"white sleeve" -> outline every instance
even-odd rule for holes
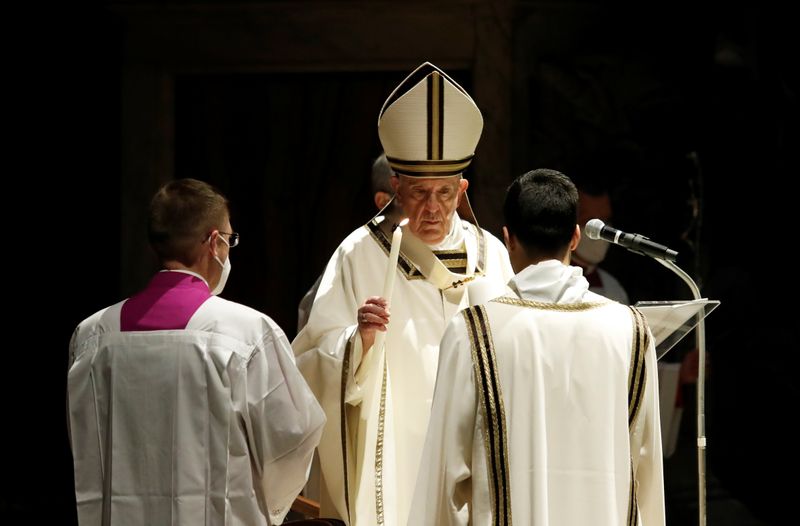
[[[269,326],[264,338],[247,365],[247,410],[246,421],[248,437],[258,480],[256,489],[260,489],[272,523],[280,524],[306,482],[314,450],[319,443],[325,421],[325,415],[295,364],[290,344],[281,330]]]
[[[71,337],[68,349],[68,364],[67,371],[70,372],[75,362],[78,343],[78,335],[80,326],[75,328]],[[67,392],[65,397],[66,403],[66,422],[68,438],[71,446],[72,442],[72,434],[70,412],[70,404],[69,381],[66,387]]]
[[[366,298],[356,298],[354,279],[354,270],[345,250],[340,247],[330,260],[323,275],[306,325],[295,338],[291,344],[302,372],[318,399],[326,403],[326,398],[332,398],[337,405],[341,395],[341,370],[346,351],[350,347],[350,358],[349,369],[346,373],[346,387],[345,398],[351,405],[357,405],[360,401],[362,394],[354,376],[359,367],[362,355],[360,337],[357,330],[357,311],[361,301]]]

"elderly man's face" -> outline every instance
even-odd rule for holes
[[[459,176],[426,178],[409,177],[402,175],[392,179],[392,183],[395,188],[398,204],[402,207],[403,213],[409,220],[407,227],[419,238],[427,244],[436,244],[442,241],[450,230],[453,216],[462,196],[467,188],[468,182]]]

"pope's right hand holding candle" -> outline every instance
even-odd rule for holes
[[[376,330],[386,331],[386,325],[389,320],[389,305],[391,300],[402,238],[402,228],[410,221],[406,218],[393,228],[391,247],[388,257],[384,285],[383,296],[368,297],[358,310],[358,327],[362,342],[363,353],[366,353],[376,342]],[[383,338],[379,338],[378,347],[383,345]]]
[[[386,325],[389,321],[389,307],[388,302],[385,298],[378,296],[373,296],[366,299],[357,311],[358,329],[361,338],[364,354],[373,346],[375,339],[376,331],[386,331]]]

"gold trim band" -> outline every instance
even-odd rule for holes
[[[351,341],[348,339],[345,349],[342,367],[342,373],[340,391],[340,417],[342,454],[344,485],[344,493],[345,505],[348,516],[348,521],[350,521],[350,502],[349,489],[347,443],[347,438],[348,432],[347,428],[346,407],[345,396],[352,351]]]
[[[375,487],[376,509],[376,520],[378,526],[382,526],[384,523],[383,481],[382,473],[383,465],[383,451],[384,441],[385,419],[387,372],[386,362],[384,357],[383,376],[381,390],[381,394],[379,410],[379,418],[376,442],[375,463]]]
[[[630,306],[634,320],[634,330],[628,386],[629,418],[629,428],[632,428],[639,413],[644,395],[644,391],[646,380],[646,369],[644,359],[645,354],[649,341],[649,337],[644,317],[641,312]]]
[[[509,460],[507,438],[507,426],[502,393],[489,321],[484,306],[479,305],[462,310],[471,344],[476,386],[486,424],[484,431],[484,445],[489,470],[490,494],[494,526],[512,526],[511,490],[509,480]]]
[[[408,160],[386,157],[395,174],[417,177],[445,177],[454,176],[462,173],[467,169],[473,158],[473,154],[464,159],[446,160],[433,159],[429,160]]]
[[[576,312],[588,310],[604,306],[610,304],[607,302],[590,302],[567,304],[548,303],[507,296],[501,296],[490,301],[504,304],[537,309],[568,312]]]
[[[649,343],[649,334],[644,316],[639,310],[633,307],[629,307],[633,316],[633,340],[631,352],[630,368],[628,382],[629,431],[633,431],[636,420],[640,412],[643,400],[646,381],[646,369],[645,356]],[[635,474],[632,457],[631,457],[629,503],[627,526],[636,526],[638,522],[638,500],[636,488]]]

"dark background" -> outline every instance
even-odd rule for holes
[[[707,320],[707,347],[712,356],[706,399],[709,477],[709,524],[776,524],[788,515],[795,484],[777,481],[798,471],[796,441],[787,429],[798,407],[797,350],[791,317],[796,289],[792,264],[794,198],[790,190],[798,173],[797,66],[795,39],[787,12],[759,3],[662,3],[642,7],[636,3],[484,1],[381,2],[331,0],[311,2],[102,2],[8,15],[15,30],[7,49],[7,127],[5,274],[11,344],[6,353],[3,490],[0,511],[13,524],[30,524],[52,514],[54,524],[74,524],[74,493],[65,411],[67,348],[72,330],[83,318],[141,288],[156,268],[146,246],[144,217],[147,201],[160,184],[174,177],[195,177],[217,184],[233,202],[233,227],[243,235],[224,296],[268,313],[293,337],[297,304],[342,238],[373,215],[368,175],[372,159],[380,152],[375,123],[384,99],[407,74],[426,59],[445,69],[471,93],[484,114],[485,128],[470,175],[470,196],[482,226],[499,234],[502,193],[513,177],[536,167],[554,167],[577,179],[603,180],[611,188],[618,228],[644,234],[680,252],[678,263],[700,284],[703,295],[723,303]],[[662,266],[613,246],[604,265],[626,286],[632,301],[690,298],[689,290]],[[669,524],[696,524],[693,392],[688,388],[679,456],[666,462]]]

